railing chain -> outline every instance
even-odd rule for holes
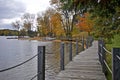
[[[37,53],[36,55],[25,61],[21,63],[11,67],[1,70],[0,71],[1,72],[7,71],[13,69],[22,65],[30,61],[38,55]]]

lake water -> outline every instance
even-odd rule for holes
[[[47,49],[46,49],[47,51],[46,52],[52,53],[51,50],[53,44],[51,43],[53,42],[44,42],[33,40],[29,41],[31,40],[24,40],[10,39],[6,39],[6,37],[0,37],[0,70],[10,67],[11,67],[28,59],[32,57],[37,54],[37,47],[43,45],[45,45]],[[3,72],[0,73],[0,80],[30,80],[36,73],[37,75],[37,57],[35,58],[29,62],[23,65],[18,67],[11,70],[10,70]],[[52,63],[51,61],[50,63],[51,60],[46,59],[47,64],[48,63],[47,66],[50,66],[48,65]],[[53,57],[53,54],[48,54],[46,57],[50,58]],[[49,61],[49,63],[47,62]],[[47,73],[46,75],[48,75]],[[34,80],[36,80],[35,78]]]
[[[48,41],[50,42],[45,42],[34,40],[25,40],[9,39],[5,39],[8,37],[0,36],[0,70],[11,67],[25,61],[26,60],[32,57],[37,54],[37,47],[40,46],[44,46],[42,45],[46,46],[46,73],[45,71],[46,80],[54,80],[54,79],[56,75],[60,70],[60,62],[59,64],[60,60],[60,43],[55,43]],[[11,70],[6,71],[4,72],[0,72],[0,80],[30,80],[33,76],[37,74],[37,57],[28,62],[23,65],[20,66]],[[69,57],[69,52],[68,54],[69,48],[68,50],[69,46],[68,44],[65,44],[66,48],[65,46],[65,64],[67,64],[69,60],[68,55]],[[73,51],[73,56],[75,55],[75,51]],[[32,80],[37,80],[37,78],[36,78]],[[76,46],[74,45],[73,45],[74,47]]]

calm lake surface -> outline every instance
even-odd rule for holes
[[[45,58],[46,69],[45,76],[46,80],[54,80],[55,76],[57,75],[60,70],[60,43],[57,43],[53,42],[55,43],[48,41],[50,42],[45,42],[34,40],[25,40],[9,39],[5,39],[8,38],[4,36],[0,36],[0,70],[14,66],[20,63],[25,61],[26,60],[27,60],[37,54],[37,47],[40,46],[44,46],[42,45],[46,46],[46,60]],[[37,74],[37,57],[35,57],[35,58],[28,62],[23,65],[22,65],[18,67],[4,72],[0,72],[0,80],[29,80],[34,76]],[[69,52],[68,54],[69,50],[69,45],[67,44],[65,44],[65,63],[66,65],[69,61]],[[75,45],[73,45],[73,57],[75,54]],[[36,78],[32,80],[37,80],[37,78]]]
[[[51,50],[52,52],[53,43],[51,42],[43,42],[34,40],[28,41],[30,40],[25,40],[9,39],[5,39],[8,37],[0,36],[0,70],[11,67],[24,61],[32,57],[37,54],[37,47],[43,45],[47,46],[46,47],[46,68],[50,66],[50,65],[53,64],[53,61],[58,58],[53,57],[56,55],[54,54],[50,54],[52,53]],[[26,63],[23,65],[18,67],[11,70],[6,71],[4,72],[0,72],[0,80],[30,80],[33,76],[37,74],[37,57],[33,59],[30,62]],[[56,74],[55,70],[49,69],[47,69],[46,71],[47,80],[49,80],[49,75],[53,75]],[[33,79],[36,80],[37,80],[37,78]],[[51,59],[52,57],[52,61]]]

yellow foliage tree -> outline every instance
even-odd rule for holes
[[[64,34],[64,30],[62,28],[61,19],[61,15],[59,13],[55,13],[55,14],[51,16],[51,18],[50,23],[52,28],[52,32],[57,36],[63,35]]]

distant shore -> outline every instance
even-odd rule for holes
[[[7,37],[7,39],[12,39],[25,40],[31,40],[44,41],[48,41],[61,42],[69,42],[69,40],[62,40],[54,38],[48,37],[31,37],[33,38],[29,37],[21,37],[13,36],[15,37],[10,36],[12,37]],[[76,42],[74,40],[71,42]]]

